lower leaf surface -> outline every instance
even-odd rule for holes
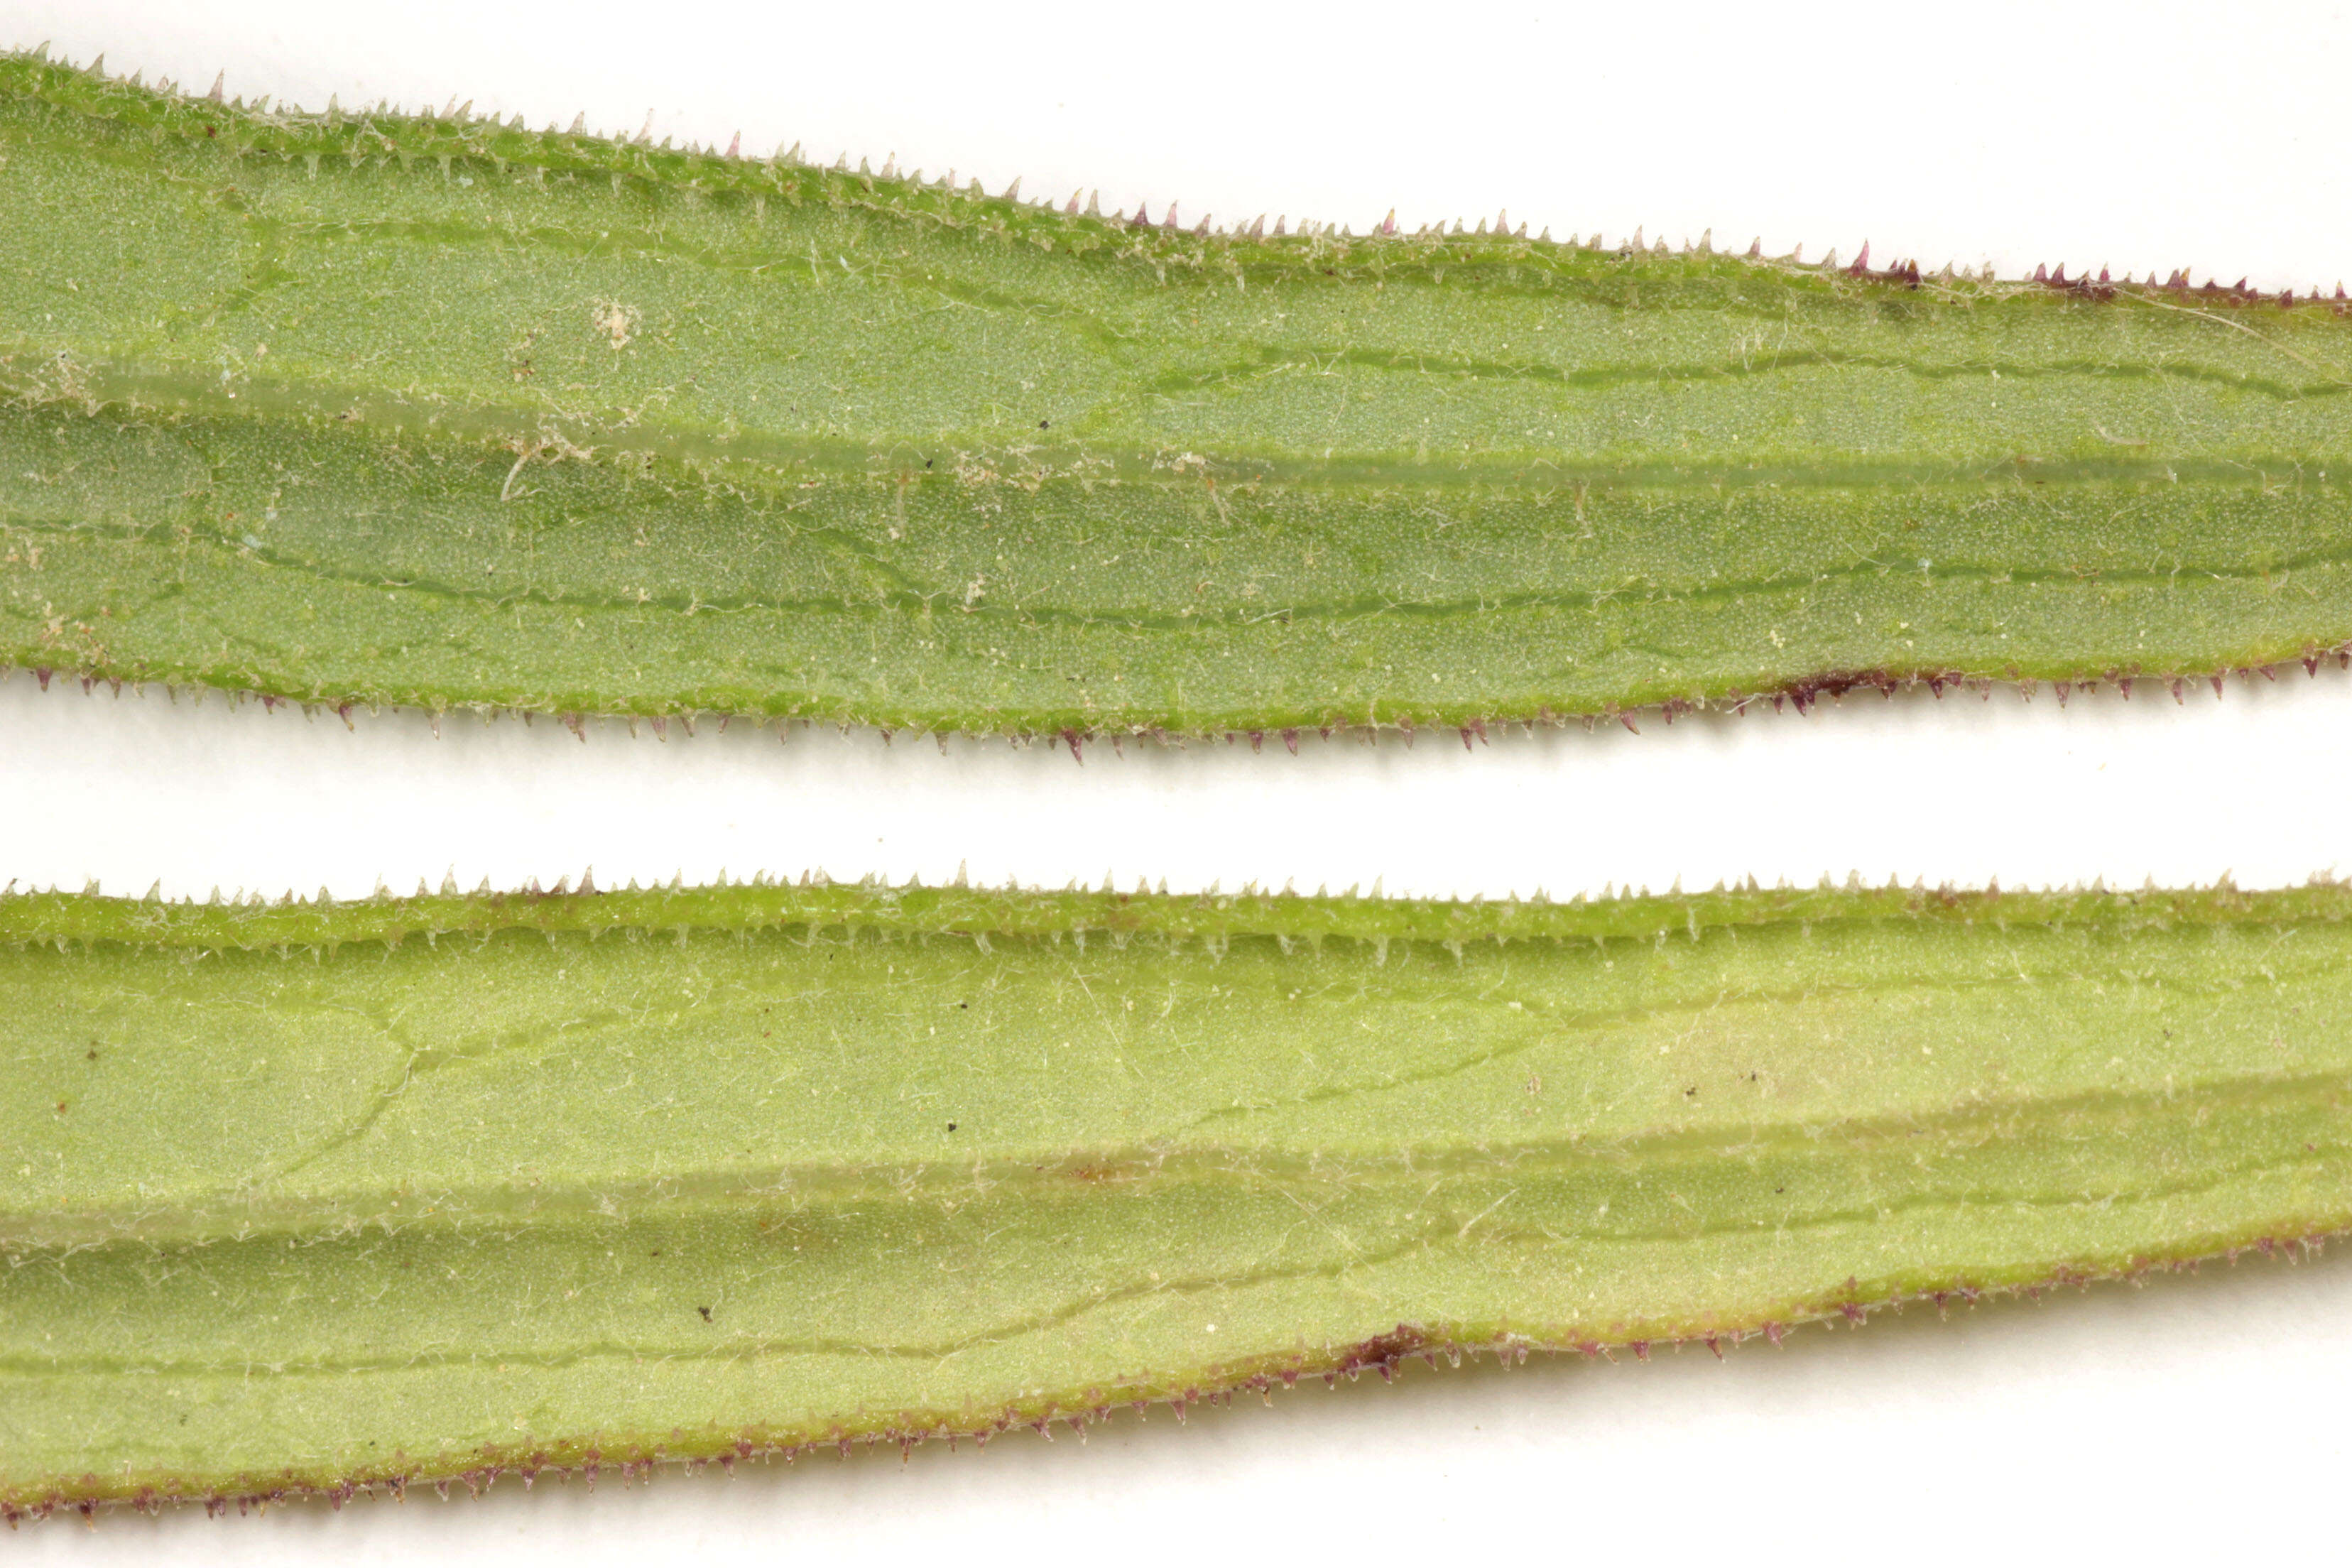
[[[2338,1025],[2352,994],[2347,892],[2025,896],[1780,891],[1570,906],[740,887],[687,892],[210,909],[46,896],[0,901],[0,1500],[13,1510],[100,1500],[236,1495],[993,1429],[1467,1346],[1566,1348],[1728,1338],[1892,1300],[2124,1272],[2352,1226],[2352,1045]]]

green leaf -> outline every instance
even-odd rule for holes
[[[805,718],[945,730],[1267,731],[1330,725],[1465,726],[1904,680],[2168,678],[2319,656],[2352,641],[2347,305],[2177,283],[1974,279],[1528,238],[1518,233],[1249,236],[1048,209],[917,180],[530,132],[490,120],[271,113],[144,91],[18,55],[0,68],[0,660],[100,679],[205,684],[310,702]]]
[[[1404,1354],[1723,1342],[1905,1298],[1946,1299],[2131,1272],[2352,1226],[2352,891],[1955,896],[1919,889],[1739,892],[1571,905],[742,886],[693,890],[201,907],[48,894],[0,900],[0,1506],[240,1496],[966,1433],[1390,1364]]]

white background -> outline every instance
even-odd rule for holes
[[[1974,264],[2195,269],[2300,290],[2352,270],[2352,16],[2339,5],[1874,7],[1190,5],[803,6],[0,0],[0,47],[50,41],[67,58],[302,103],[446,103],[661,136],[956,170],[1035,195],[1099,187],[1105,206],[1372,224],[1510,214],[1539,228],[1696,238]],[[1224,746],[1066,750],[805,731],[653,735],[356,714],[354,727],[225,702],[0,684],[0,882],[173,892],[522,882],[803,871],[1001,880],[1331,885],[1458,897],[1859,873],[1872,879],[2285,883],[2352,865],[2352,677],[2295,671],[2168,696],[1868,698],[1795,714],[1497,737],[1493,746],[1304,740],[1300,757]],[[604,1488],[275,1510],[266,1521],[49,1523],[7,1542],[35,1561],[763,1562],[821,1550],[889,1561],[1177,1560],[1210,1553],[1742,1559],[2326,1547],[2336,1542],[2352,1389],[2352,1264],[2263,1264],[1935,1320],[1927,1311],[1711,1357],[1427,1373],[1174,1420],[1119,1418],[1087,1444],[1006,1438],[982,1455],[929,1450]]]

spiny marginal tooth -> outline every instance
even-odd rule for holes
[[[740,158],[741,134],[739,129],[732,136],[724,156],[730,160]]]
[[[845,151],[837,156],[835,163],[831,168],[831,172],[845,174],[849,173]]]
[[[1788,260],[1792,265],[1802,265],[1802,245],[1801,240],[1793,246]]]
[[[856,173],[862,177],[871,178],[873,174],[868,158],[861,157]]]
[[[1206,237],[1211,231],[1212,226],[1211,216],[1205,215],[1194,227],[1193,232],[1196,237]]]
[[[1395,208],[1391,208],[1379,228],[1379,233],[1385,237],[1392,237],[1398,233]]]
[[[1712,232],[1710,227],[1704,230],[1696,247],[1697,251],[1703,255],[1712,255]]]
[[[1098,190],[1089,190],[1084,215],[1092,217],[1100,217],[1100,212],[1098,202],[1099,194]]]
[[[206,96],[208,101],[218,103],[224,102],[225,69],[219,73]]]
[[[1838,253],[1833,246],[1821,265],[1823,271],[1835,271],[1838,267]]]
[[[1629,248],[1637,253],[1646,249],[1643,227],[1638,226],[1629,244]]]
[[[886,156],[886,163],[879,175],[882,179],[889,180],[898,178],[898,172],[895,161],[895,151]]]
[[[1552,237],[1548,226],[1540,232],[1539,242],[1547,244],[1552,243]]]
[[[1498,214],[1495,225],[1495,231],[1498,234],[1507,233],[1509,227],[1507,220],[1507,209],[1498,209]]]
[[[1487,232],[1487,224],[1482,217],[1477,223],[1474,233],[1483,236]]]
[[[1083,191],[1075,191],[1065,209],[1066,216],[1075,216],[1080,212],[1080,197]]]
[[[1263,238],[1265,232],[1265,216],[1262,212],[1252,224],[1248,232],[1251,238]]]
[[[1277,215],[1273,235],[1277,237],[1282,237],[1286,234],[1284,215]]]
[[[777,162],[790,165],[799,165],[802,161],[802,144],[796,140],[787,148],[780,142],[776,158]]]
[[[1178,228],[1178,204],[1171,200],[1164,216],[1162,226],[1171,230]]]
[[[1007,202],[1013,202],[1019,199],[1021,178],[1016,175],[1006,187],[1003,194],[1002,199]]]
[[[1867,272],[1870,250],[1869,242],[1865,239],[1861,247],[1855,261],[1849,269],[1852,275],[1859,277]]]
[[[646,120],[633,143],[638,145],[645,145],[650,142],[650,134],[654,121],[655,111],[649,108]]]
[[[1750,259],[1760,259],[1762,256],[1760,235],[1754,237],[1746,254]]]

